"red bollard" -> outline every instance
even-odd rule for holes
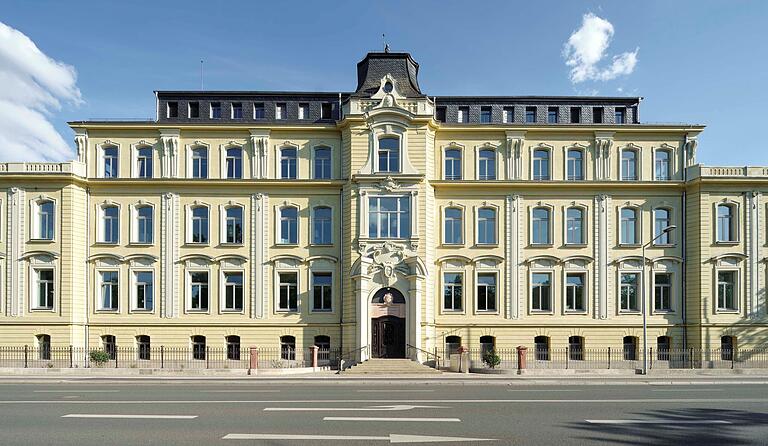
[[[250,360],[248,374],[252,374],[252,370],[254,371],[258,369],[258,348],[256,347],[250,347]]]
[[[527,349],[527,347],[523,346],[518,346],[517,348],[518,362],[518,374],[522,374],[522,371],[526,369]]]

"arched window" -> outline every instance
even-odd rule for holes
[[[318,335],[314,337],[314,344],[318,349],[318,365],[328,365],[331,359],[330,344],[330,337],[325,335]]]
[[[721,360],[726,361],[734,361],[734,354],[736,345],[736,341],[735,337],[729,335],[721,336]]]
[[[535,359],[538,361],[548,361],[550,358],[550,342],[549,337],[540,335],[534,338],[535,354]]]
[[[452,354],[455,354],[461,346],[461,336],[452,335],[445,338],[445,345],[446,357]]]
[[[280,179],[297,179],[297,149],[292,147],[283,147],[280,151]]]
[[[636,150],[632,149],[625,149],[621,151],[621,179],[625,181],[633,181],[638,180],[638,176],[637,163],[638,154]]]
[[[312,244],[327,245],[332,244],[332,211],[330,207],[324,206],[318,206],[313,209],[312,236]]]
[[[444,244],[463,244],[463,234],[464,230],[463,225],[463,213],[461,208],[446,208],[444,212],[445,213],[444,222]]]
[[[45,334],[41,334],[36,336],[37,341],[38,353],[38,358],[41,360],[51,360],[51,339],[50,335]]]
[[[445,180],[462,180],[462,153],[460,149],[447,149],[445,152],[444,166],[445,170]]]
[[[204,179],[208,177],[208,149],[204,147],[198,147],[191,150],[191,177],[195,179]]]
[[[150,360],[151,356],[151,349],[150,336],[144,335],[136,336],[137,356],[138,360]]]
[[[109,147],[104,147],[102,150],[103,176],[105,178],[117,178],[119,174],[119,151],[117,147],[111,146]]]
[[[142,147],[137,150],[136,157],[136,172],[138,178],[153,178],[153,149],[150,147]]]
[[[484,356],[489,353],[493,352],[495,349],[495,336],[486,335],[480,337],[481,355]]]
[[[579,149],[569,149],[567,153],[567,180],[584,180],[584,152]]]
[[[378,172],[389,173],[395,173],[400,171],[400,156],[399,139],[395,137],[383,137],[378,140]]]
[[[532,210],[531,235],[531,244],[551,244],[550,227],[551,222],[550,209],[545,207],[537,207]]]
[[[191,337],[192,352],[192,356],[194,360],[206,360],[206,336],[196,335]]]
[[[496,180],[496,151],[492,149],[483,149],[479,151],[478,158],[478,180]]]
[[[496,210],[493,208],[478,208],[477,229],[477,244],[496,244]]]
[[[226,230],[225,237],[225,243],[230,244],[243,244],[243,208],[239,206],[231,206],[225,209],[225,226]]]
[[[296,360],[296,344],[295,337],[290,335],[280,336],[281,358],[283,360],[293,361]]]
[[[638,244],[638,234],[637,209],[628,207],[620,209],[620,244]]]
[[[36,217],[36,230],[34,236],[34,238],[41,240],[54,240],[55,218],[55,205],[53,201],[49,200],[40,200],[35,205],[37,214]]]
[[[671,225],[671,221],[670,210],[666,208],[658,208],[654,210],[654,237],[658,237],[654,243],[657,245],[668,245],[672,243],[671,232],[664,232],[665,229]]]
[[[577,207],[571,207],[566,210],[566,244],[574,244],[579,245],[585,243],[584,230],[584,209]]]
[[[669,361],[670,357],[671,342],[671,338],[668,336],[659,336],[657,339],[657,359],[661,361]]]
[[[240,346],[241,346],[240,337],[235,335],[230,335],[225,337],[227,349],[227,359],[239,361],[241,357]]]
[[[550,180],[550,151],[546,149],[538,149],[533,151],[533,180]]]
[[[239,148],[230,148],[226,150],[226,178],[231,179],[242,179],[243,166],[242,161],[243,163],[242,149],[238,147]]]
[[[623,354],[624,360],[631,361],[637,360],[638,341],[636,336],[625,336],[623,339]]]
[[[106,243],[118,243],[119,239],[120,224],[119,223],[119,207],[114,205],[106,205],[101,208],[102,213],[101,242]]]
[[[314,179],[331,179],[331,149],[327,147],[318,147],[314,149],[314,168],[313,173]]]
[[[197,206],[192,208],[191,209],[191,243],[202,243],[200,244],[208,243],[209,239],[209,209],[205,206]]]
[[[734,242],[738,240],[736,206],[731,204],[719,204],[717,207],[717,242]]]
[[[280,209],[280,227],[279,244],[298,244],[298,208],[291,206],[287,206]]]
[[[116,339],[114,335],[101,335],[102,346],[105,353],[106,352],[110,360],[115,360],[117,356],[117,350]]]
[[[143,205],[135,207],[135,222],[134,220],[135,229],[134,242],[138,243],[147,244],[153,243],[153,207],[148,205]]]
[[[584,360],[584,338],[580,336],[570,336],[568,340],[569,346],[569,360]]]
[[[671,152],[667,150],[660,149],[655,151],[654,169],[655,173],[655,179],[660,181],[669,180],[671,179],[670,168]]]

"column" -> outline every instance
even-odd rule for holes
[[[160,313],[162,317],[173,318],[179,316],[179,297],[184,294],[179,292],[179,266],[178,268],[180,227],[179,210],[179,194],[169,192],[162,195],[161,210],[161,277],[162,283],[160,288],[161,292],[161,304]]]
[[[608,211],[609,198],[605,195],[597,195],[594,200],[595,224],[594,238],[595,262],[595,317],[601,319],[606,319],[608,316],[608,264],[609,260],[608,255]]]
[[[759,223],[760,195],[759,191],[751,191],[747,193],[747,213],[746,211],[747,225],[746,250],[747,254],[747,274],[749,279],[747,316],[752,319],[758,318],[761,312],[759,297],[759,267],[760,227]]]
[[[251,194],[251,215],[250,272],[251,276],[250,285],[251,306],[250,318],[263,318],[265,309],[263,295],[265,284],[265,278],[264,274],[265,266],[265,242],[263,229],[266,225],[264,219],[267,214],[265,206],[266,199],[266,195],[261,193]]]
[[[506,195],[505,241],[505,262],[506,302],[505,306],[507,319],[518,319],[520,311],[518,295],[519,255],[519,204],[520,200],[518,195]]]
[[[7,192],[6,271],[6,315],[13,317],[22,316],[24,311],[24,260],[19,259],[23,253],[25,221],[25,190],[17,187],[10,187]],[[56,213],[60,213],[61,209],[56,209]]]

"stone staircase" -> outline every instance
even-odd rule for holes
[[[409,359],[370,359],[364,362],[359,363],[345,370],[341,373],[347,375],[440,375],[442,372]]]

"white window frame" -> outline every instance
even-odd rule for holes
[[[651,306],[653,314],[668,314],[675,313],[676,293],[676,275],[673,271],[667,270],[657,270],[651,269],[651,291],[649,298],[652,299]],[[656,286],[656,274],[665,274],[670,276],[669,293],[669,309],[663,309],[657,308],[655,296]]]
[[[675,152],[673,147],[663,144],[662,146],[654,148],[653,153],[653,179],[656,181],[669,181],[673,180],[676,165],[675,160]],[[668,157],[668,163],[667,168],[668,174],[667,178],[658,178],[656,169],[657,165],[657,155],[659,152],[663,152],[667,153]]]
[[[449,246],[464,246],[466,241],[466,228],[465,207],[462,205],[454,203],[449,204],[441,207],[441,222],[440,227],[442,244]],[[451,209],[457,209],[460,213],[461,223],[460,228],[461,239],[458,243],[447,241],[446,225],[447,219],[446,212]]]
[[[562,313],[570,315],[581,315],[588,314],[590,306],[589,303],[590,294],[589,271],[585,268],[564,268],[562,274]],[[569,288],[567,279],[569,274],[578,274],[583,276],[583,297],[584,309],[567,309],[568,295],[568,288]]]
[[[529,153],[530,159],[529,165],[530,171],[530,180],[535,181],[549,181],[553,180],[554,152],[554,147],[547,144],[542,143],[535,146],[532,146]],[[546,151],[548,158],[547,178],[543,179],[537,179],[535,171],[535,153],[538,151]]]
[[[219,277],[219,313],[221,314],[225,313],[244,314],[246,309],[246,304],[248,299],[249,291],[245,269],[239,268],[220,268]],[[238,309],[230,309],[226,307],[226,287],[227,289],[226,275],[231,273],[240,274],[242,278],[242,308]],[[210,303],[210,295],[209,297],[209,305]],[[210,289],[210,283],[209,285],[209,291]]]
[[[578,182],[587,180],[587,147],[580,144],[576,144],[571,146],[566,146],[564,149],[564,177],[566,181],[574,181]],[[577,151],[581,153],[581,179],[574,179],[570,178],[569,172],[570,156],[569,156],[571,151]]]
[[[491,203],[485,203],[474,208],[475,245],[480,246],[498,246],[499,242],[500,214],[500,207]],[[479,214],[481,209],[493,209],[495,213],[494,236],[494,241],[491,243],[481,243],[479,235]]]
[[[120,304],[121,296],[121,272],[119,267],[101,267],[96,268],[95,293],[96,302],[94,306],[96,313],[122,313]],[[104,307],[103,302],[102,288],[105,283],[102,274],[105,273],[117,273],[117,281],[118,295],[116,308],[108,308]]]
[[[715,243],[725,245],[740,244],[740,234],[741,236],[740,226],[741,216],[739,203],[731,200],[724,200],[719,202],[714,203],[714,225],[715,231],[714,235]],[[720,234],[719,206],[728,206],[731,211],[731,223],[733,236],[732,240],[721,240],[719,236]]]
[[[59,287],[58,272],[56,266],[51,264],[39,264],[37,265],[30,265],[30,294],[30,305],[29,307],[31,312],[56,312],[58,308],[58,291]],[[38,305],[40,300],[38,283],[39,277],[39,272],[42,270],[51,270],[53,273],[52,285],[53,289],[52,307],[43,307]]]
[[[642,233],[642,221],[643,215],[641,206],[636,205],[627,205],[618,207],[618,235],[617,235],[620,246],[631,247],[640,246],[640,240]],[[624,240],[622,236],[623,232],[622,223],[622,211],[625,209],[632,209],[635,213],[635,232],[634,241],[630,243]]]
[[[134,245],[145,245],[150,246],[155,244],[156,234],[156,229],[155,225],[156,219],[155,205],[153,203],[143,202],[137,203],[129,206],[129,211],[131,216],[130,223],[130,243]],[[149,242],[145,242],[139,241],[139,233],[140,228],[139,221],[139,208],[150,208],[152,211],[152,220],[151,224],[152,230],[152,240]]]
[[[651,217],[653,222],[652,226],[653,230],[652,236],[655,238],[658,234],[657,230],[659,229],[663,230],[664,228],[657,228],[656,211],[663,210],[667,212],[668,219],[668,223],[667,227],[674,224],[674,217],[673,208],[669,206],[664,205],[662,206],[657,206],[652,209]],[[653,246],[658,246],[663,247],[676,245],[676,240],[674,237],[674,231],[669,231],[665,235],[654,241]],[[659,242],[665,237],[668,239],[668,243],[663,243]]]
[[[309,227],[309,236],[310,244],[316,246],[332,246],[334,243],[334,236],[335,230],[334,219],[335,221],[334,208],[327,204],[315,204],[311,209],[311,219]],[[326,208],[330,210],[330,240],[325,243],[319,243],[314,240],[314,231],[316,220],[316,210],[319,208]]]
[[[366,203],[365,204],[366,207],[364,211],[367,217],[366,219],[368,224],[365,227],[365,234],[369,239],[380,240],[407,240],[414,237],[414,221],[415,217],[413,196],[410,194],[399,194],[394,195],[386,194],[376,195],[369,195]],[[369,229],[371,220],[370,204],[372,200],[383,199],[385,198],[392,198],[398,200],[398,208],[397,215],[400,216],[400,200],[404,199],[408,201],[408,235],[407,237],[370,237],[370,233]],[[398,219],[398,231],[399,235],[403,235],[403,229],[400,225],[399,216]],[[380,228],[377,223],[377,227]],[[379,229],[379,235],[381,232]]]
[[[205,246],[211,244],[211,210],[212,208],[210,204],[199,202],[195,202],[185,206],[186,219],[186,244],[189,244],[199,246]],[[195,242],[193,235],[193,212],[195,208],[207,208],[207,219],[208,223],[207,228],[207,242]]]
[[[467,275],[464,269],[452,268],[441,269],[440,284],[440,292],[439,296],[440,304],[440,310],[441,314],[449,314],[454,315],[465,314],[467,305],[467,285],[466,281]],[[461,309],[459,310],[445,308],[444,294],[446,285],[445,276],[447,274],[460,274],[462,278],[461,288],[462,286]],[[498,293],[498,283],[497,285],[497,295]],[[497,306],[498,308],[498,301]]]
[[[404,158],[403,135],[395,133],[390,133],[384,132],[379,134],[378,134],[374,140],[375,144],[374,151],[374,174],[398,174],[403,172]],[[397,169],[393,170],[382,171],[379,162],[380,141],[383,139],[396,139],[398,143],[397,145],[398,163]]]
[[[212,152],[209,144],[198,141],[197,140],[195,143],[186,146],[186,176],[188,179],[203,180],[210,178],[211,168],[211,156]],[[206,149],[206,162],[205,177],[193,177],[193,151],[197,149]]]
[[[554,246],[554,229],[555,223],[554,219],[555,215],[554,206],[542,203],[537,205],[531,206],[529,208],[529,246]],[[549,223],[547,228],[548,232],[547,236],[549,241],[543,243],[534,241],[534,211],[538,209],[545,209],[548,213]]]
[[[563,244],[570,247],[580,247],[587,246],[589,243],[588,216],[589,218],[588,206],[580,204],[573,204],[564,207],[563,210]],[[581,234],[582,242],[580,243],[570,243],[568,237],[568,211],[571,209],[577,209],[581,211],[582,220]]]
[[[528,272],[528,293],[527,291],[529,315],[541,315],[554,314],[555,308],[555,273],[553,268],[531,267]],[[533,305],[534,301],[533,296],[533,274],[548,274],[550,278],[550,297],[549,295],[550,303],[550,310],[535,309]]]
[[[490,314],[500,314],[501,298],[500,293],[502,290],[500,282],[500,273],[498,269],[494,268],[477,268],[476,266],[474,273],[473,293],[474,309],[474,313],[483,315]],[[479,309],[479,295],[478,291],[479,285],[479,276],[482,274],[490,274],[495,276],[495,310],[483,310]]]
[[[142,268],[129,268],[130,280],[130,312],[132,313],[153,314],[157,305],[157,285],[155,269],[142,267]],[[139,283],[137,277],[139,273],[152,273],[152,310],[137,307],[138,297],[137,287]]]
[[[155,150],[153,144],[143,140],[139,142],[131,145],[131,178],[140,179],[151,179],[156,178],[154,174],[156,161]],[[140,176],[139,162],[139,152],[144,149],[151,149],[151,169],[149,178]]]
[[[499,155],[498,146],[488,143],[475,147],[475,179],[482,181],[495,181],[499,179],[500,169]],[[481,177],[480,166],[481,157],[480,154],[485,151],[489,151],[493,153],[493,164],[494,162],[493,179],[484,179]]]
[[[276,153],[276,173],[275,177],[278,179],[287,180],[293,180],[301,178],[300,162],[301,154],[299,145],[291,143],[287,141],[277,146]],[[295,177],[284,177],[282,174],[282,157],[283,149],[292,149],[296,151],[295,164]]]
[[[274,231],[275,235],[275,244],[282,246],[297,246],[301,244],[301,209],[299,205],[293,203],[285,202],[275,206],[275,227]],[[282,210],[286,208],[296,208],[296,242],[284,242],[282,235]]]
[[[243,246],[246,242],[246,216],[245,207],[239,203],[230,202],[227,204],[219,206],[219,242],[221,245],[234,246]],[[227,241],[228,218],[227,211],[234,208],[239,208],[241,211],[241,242],[231,242]],[[210,231],[210,222],[209,224],[209,233]],[[210,221],[210,215],[209,217],[209,223]]]
[[[642,303],[642,299],[647,298],[646,296],[643,296],[644,284],[642,283],[643,275],[641,270],[626,268],[628,269],[618,269],[616,277],[616,303],[617,313],[621,315],[636,315],[641,313]],[[621,303],[622,283],[622,274],[633,274],[637,276],[636,292],[637,308],[635,309],[622,309]]]
[[[334,177],[334,151],[332,147],[328,145],[323,144],[319,144],[312,147],[311,156],[311,164],[310,168],[311,172],[311,179],[332,180]],[[329,160],[329,176],[326,178],[318,178],[316,170],[317,150],[322,149],[328,150],[330,155]]]
[[[642,181],[643,177],[642,172],[642,148],[632,143],[630,143],[619,150],[618,169],[619,181]],[[634,152],[635,156],[635,168],[636,178],[624,178],[623,168],[624,160],[624,153],[629,151]]]
[[[57,200],[51,197],[45,195],[41,195],[30,200],[30,214],[33,218],[30,218],[30,235],[29,240],[35,242],[55,242],[57,239],[57,232],[58,228],[57,219],[58,211],[57,213],[58,205]],[[47,202],[51,202],[53,205],[53,237],[49,239],[47,238],[40,238],[41,223],[40,218],[40,206]]]
[[[120,178],[120,167],[121,149],[120,144],[108,140],[97,145],[98,162],[97,168],[98,178],[105,179],[109,179]],[[105,151],[111,148],[117,149],[116,160],[117,162],[116,177],[107,177],[105,165],[106,160]]]
[[[185,312],[192,314],[210,314],[212,303],[212,298],[211,294],[212,288],[212,273],[210,267],[194,267],[185,269]],[[208,276],[207,286],[208,292],[207,300],[208,300],[206,309],[196,309],[192,307],[192,273],[206,272]]]
[[[742,282],[742,278],[741,267],[736,266],[723,267],[719,266],[714,269],[714,278],[713,283],[716,285],[713,287],[714,295],[714,309],[716,314],[736,314],[740,313],[742,306]],[[735,274],[734,293],[734,308],[721,308],[719,304],[719,281],[718,277],[720,272],[732,272]]]
[[[332,269],[308,268],[310,288],[309,286],[308,299],[309,311],[312,313],[330,313],[334,312],[336,293],[335,294],[336,287],[335,273]],[[330,290],[331,294],[331,307],[328,309],[319,309],[315,308],[314,295],[315,277],[315,273],[326,274],[330,274],[331,278]]]
[[[458,181],[465,179],[464,172],[464,153],[463,146],[455,145],[450,145],[443,148],[442,153],[442,160],[443,180]],[[458,178],[452,177],[454,178],[449,178],[447,168],[446,169],[448,160],[447,153],[449,151],[457,151],[459,154],[458,162],[459,168]]]
[[[232,143],[220,145],[220,163],[221,167],[220,176],[221,179],[235,180],[246,179],[246,166],[247,162],[246,157],[246,152],[244,145]],[[240,149],[241,176],[237,177],[228,177],[228,161],[229,157],[227,152],[232,149]]]
[[[96,235],[97,244],[118,245],[121,243],[122,221],[122,208],[120,204],[112,201],[104,201],[104,202],[97,204],[98,226],[98,231]],[[117,208],[117,224],[118,228],[116,241],[107,241],[105,237],[106,209],[108,208]]]
[[[301,279],[300,268],[275,268],[273,291],[274,295],[274,312],[278,314],[297,314],[301,313],[302,305]],[[297,298],[296,309],[281,309],[280,306],[280,285],[281,287],[280,274],[290,273],[295,274],[296,280]]]

